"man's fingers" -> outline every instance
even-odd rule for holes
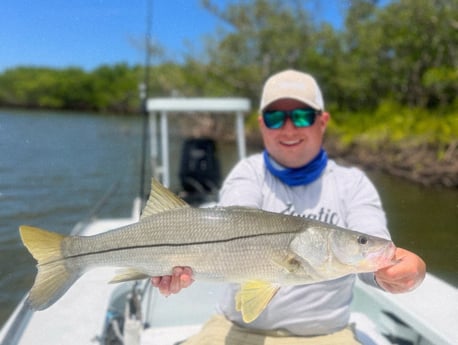
[[[172,273],[172,275],[170,285],[170,293],[174,294],[178,293],[181,289],[181,276],[183,272],[183,268],[179,267],[174,267]]]
[[[163,276],[158,286],[160,293],[166,296],[170,295],[171,293],[170,289],[171,285],[172,277],[169,275],[165,276]]]
[[[162,278],[161,276],[155,276],[157,277],[152,277],[151,280],[151,282],[154,287],[158,287]]]
[[[186,288],[190,286],[194,281],[192,277],[193,273],[192,274],[192,269],[189,267],[183,267],[183,271],[180,277],[181,288]]]
[[[174,267],[172,271],[172,275],[161,276],[153,277],[151,279],[151,284],[159,289],[160,293],[167,296],[178,293],[182,288],[186,288],[190,286],[194,281],[192,277],[193,273],[191,267]]]

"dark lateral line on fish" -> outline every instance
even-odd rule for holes
[[[130,246],[114,248],[92,252],[82,253],[69,256],[66,256],[65,259],[69,259],[87,256],[90,255],[97,255],[106,253],[126,250],[139,249],[161,247],[176,247],[200,245],[215,244],[240,240],[260,237],[274,235],[283,235],[289,233],[296,233],[294,232],[283,232],[279,233],[264,233],[252,235],[247,235],[218,240],[183,243],[165,243],[153,244]]]

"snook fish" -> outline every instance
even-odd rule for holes
[[[28,226],[20,226],[20,233],[23,243],[37,261],[38,272],[26,302],[35,310],[45,309],[58,300],[85,271],[98,266],[111,266],[125,268],[118,276],[114,277],[113,282],[118,282],[170,274],[173,266],[191,266],[195,279],[242,283],[235,302],[247,323],[255,320],[275,294],[280,286],[312,283],[336,278],[353,273],[374,271],[391,264],[395,247],[391,241],[305,218],[240,207],[192,208],[153,178],[151,195],[138,223],[92,236],[67,236]]]

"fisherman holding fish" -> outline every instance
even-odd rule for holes
[[[221,190],[219,207],[210,208],[193,208],[154,179],[149,199],[138,222],[91,236],[68,236],[25,225],[20,226],[21,240],[36,260],[38,272],[25,304],[33,309],[42,311],[58,301],[84,273],[93,268],[103,266],[123,268],[111,281],[120,282],[152,277],[152,283],[164,294],[176,293],[196,279],[231,283],[219,306],[220,313],[209,321],[197,335],[187,340],[184,344],[223,344],[227,345],[254,344],[359,344],[354,331],[349,325],[350,306],[356,275],[367,284],[394,293],[410,291],[421,283],[425,275],[425,264],[418,256],[404,249],[396,248],[390,238],[379,196],[371,182],[359,169],[342,167],[327,157],[322,141],[330,115],[325,111],[321,92],[314,78],[302,72],[287,69],[266,80],[261,99],[259,122],[265,146],[264,152],[240,161],[228,176]]]
[[[259,124],[265,147],[264,152],[244,159],[235,166],[224,182],[220,195],[220,206],[236,205],[319,220],[381,238],[390,239],[385,216],[378,193],[364,173],[358,169],[344,167],[329,159],[322,146],[323,138],[330,116],[325,110],[320,88],[311,75],[294,70],[285,70],[272,76],[265,82],[261,96]],[[240,312],[240,284],[231,284],[219,306],[220,314],[209,321],[197,335],[182,344],[322,344],[360,344],[352,328],[348,324],[354,283],[356,276],[352,271],[342,277],[312,284],[287,286],[275,289],[263,311],[253,320],[247,321]],[[426,267],[422,259],[408,250],[396,248],[393,252],[392,264],[373,273],[358,273],[359,278],[368,284],[392,293],[400,293],[413,290],[424,280]],[[176,293],[193,283],[193,268],[176,266],[172,274],[152,278],[152,283],[165,295]],[[333,251],[346,251],[350,248],[337,248]]]

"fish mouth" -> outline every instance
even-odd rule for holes
[[[395,256],[396,247],[393,242],[389,242],[389,244],[385,247],[381,249],[378,253],[379,259],[378,257],[377,264],[377,269],[380,269],[385,267],[390,266],[396,263]]]
[[[390,242],[388,246],[386,247],[385,252],[387,259],[388,257],[390,261],[393,262],[395,261],[395,255],[396,247],[393,242]]]
[[[367,256],[366,261],[368,263],[372,263],[375,269],[381,269],[385,267],[391,266],[396,263],[395,256],[396,247],[393,242],[389,242],[386,246],[384,246],[378,250],[371,253]]]

